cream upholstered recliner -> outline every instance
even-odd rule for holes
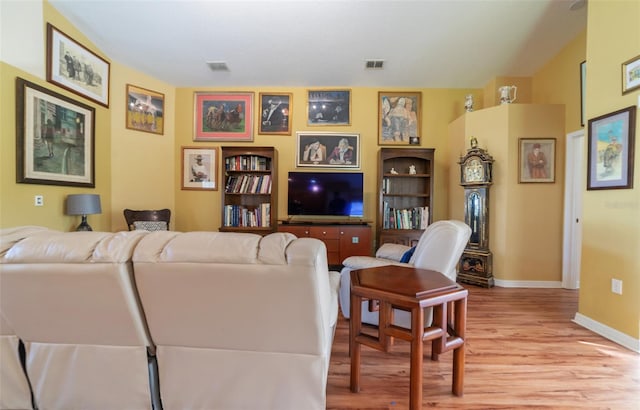
[[[351,270],[390,265],[409,266],[441,272],[451,280],[456,281],[456,266],[465,248],[471,233],[470,227],[461,221],[453,220],[442,220],[428,226],[420,238],[414,249],[407,246],[396,244],[383,244],[376,253],[376,257],[354,256],[347,258],[343,261],[344,267],[341,272],[340,294],[339,292],[341,310],[345,318],[350,318],[350,274]],[[378,311],[369,311],[369,301],[363,301],[362,308],[362,322],[374,325],[378,325]],[[395,309],[394,314],[394,324],[410,329],[410,312]],[[429,325],[431,321],[431,314],[425,314],[425,325]],[[401,262],[403,256],[407,257],[413,252],[407,262]]]

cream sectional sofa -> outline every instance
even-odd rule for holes
[[[324,409],[330,354],[337,319],[339,274],[328,271],[325,245],[319,240],[278,233],[265,236],[214,232],[62,232],[31,229],[21,238],[12,231],[12,241],[0,254],[0,312],[26,346],[27,371],[38,407],[52,409],[233,409]]]

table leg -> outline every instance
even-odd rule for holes
[[[465,345],[464,341],[466,336],[466,321],[467,301],[466,297],[455,302],[454,313],[454,321],[453,325],[456,335],[462,339],[463,341],[460,346],[453,350],[453,372],[452,376],[453,380],[452,391],[456,396],[462,396],[463,394],[464,371],[465,363]]]
[[[411,312],[411,331],[412,335],[411,342],[410,377],[410,410],[420,410],[422,407],[422,394],[423,372],[423,345],[424,323],[424,310],[419,306],[413,308]]]
[[[379,341],[384,352],[389,352],[391,347],[393,343],[392,338],[385,331],[389,325],[393,324],[393,318],[394,318],[392,305],[385,301],[380,301],[380,305],[378,325],[378,335]]]
[[[356,341],[356,337],[360,334],[362,325],[361,321],[362,311],[362,297],[353,294],[352,291],[350,301],[350,310],[351,314],[350,321],[350,333],[349,344],[351,359],[350,388],[352,392],[359,392],[360,372],[361,348],[361,344]]]

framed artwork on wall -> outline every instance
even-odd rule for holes
[[[194,99],[194,141],[236,141],[249,142],[253,141],[253,106],[254,92],[195,92]]]
[[[105,60],[48,23],[47,28],[47,81],[57,85],[68,90],[106,107],[109,107],[110,63]]]
[[[23,79],[17,77],[16,86],[16,111],[18,120],[16,130],[16,161],[17,167],[16,182],[21,183],[86,187],[95,187],[94,143],[95,139],[95,108],[81,103]]]
[[[633,180],[636,106],[632,106],[588,120],[588,151],[587,190],[610,189],[628,189],[633,188]]]
[[[378,92],[378,145],[406,145],[419,143],[419,135],[421,128],[421,92]]]
[[[521,138],[519,141],[519,183],[551,183],[555,182],[555,161],[556,139],[552,138],[534,139],[529,139]]]
[[[218,149],[214,147],[182,147],[182,190],[217,190],[217,171],[218,167],[217,158],[217,153]]]
[[[640,54],[622,64],[622,95],[640,88]]]
[[[330,133],[314,132],[298,132],[296,135],[296,167],[303,167],[353,168],[359,168],[360,164],[359,160],[360,150],[359,142],[360,138],[359,134]]]
[[[351,125],[351,90],[345,89],[343,90],[308,90],[308,125],[312,126],[323,125]]]
[[[126,117],[126,128],[141,131],[153,133],[162,135],[164,127],[164,94],[139,87],[133,85],[127,84],[126,89],[127,99],[126,104],[127,108]]]
[[[291,135],[292,102],[293,98],[291,93],[259,93],[260,113],[259,134],[270,134]]]

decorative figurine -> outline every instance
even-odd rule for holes
[[[409,174],[411,175],[415,175],[416,173],[416,169],[415,165],[410,165],[409,170]]]
[[[472,94],[468,94],[465,98],[465,104],[464,106],[467,112],[472,112],[473,110],[473,96]]]
[[[390,171],[388,172],[391,174],[397,174],[399,173],[395,170],[396,169],[392,167]]]
[[[515,101],[516,100],[517,88],[514,84],[513,86],[503,86],[498,89],[500,96],[500,104],[509,104]],[[513,97],[510,96],[513,94]]]
[[[476,149],[477,147],[477,141],[476,137],[472,136],[470,140],[470,144],[472,149]]]

